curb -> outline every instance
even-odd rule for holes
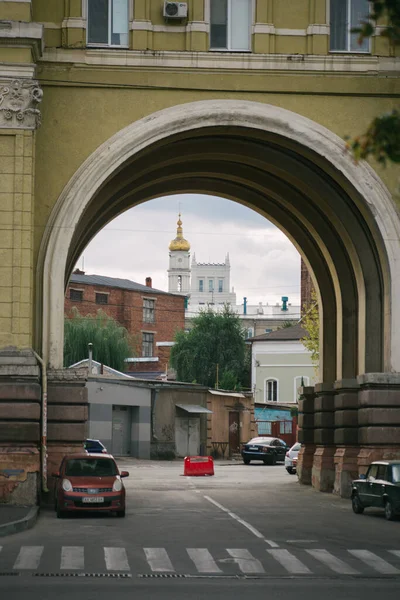
[[[0,525],[0,537],[9,535],[23,531],[33,527],[35,523],[38,516],[39,510],[39,506],[33,506],[25,517],[19,520]]]

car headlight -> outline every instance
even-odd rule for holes
[[[62,484],[62,489],[67,492],[71,492],[73,488],[71,482],[67,479],[63,479]]]
[[[120,479],[116,479],[114,482],[113,487],[114,488],[112,488],[114,492],[118,492],[122,490],[122,483]]]

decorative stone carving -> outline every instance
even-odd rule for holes
[[[8,80],[0,79],[0,128],[10,128],[35,129],[39,127],[41,123],[41,113],[36,106],[42,101],[43,92],[39,86],[38,82],[30,79],[20,79]]]

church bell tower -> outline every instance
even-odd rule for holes
[[[190,262],[190,243],[184,239],[180,212],[177,224],[177,234],[174,240],[171,241],[169,245],[169,258],[168,281],[168,291],[171,293],[175,293],[185,295],[189,295],[190,291],[190,279],[191,275]]]

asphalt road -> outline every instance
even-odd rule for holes
[[[74,600],[107,599],[115,593],[118,599],[164,599],[239,598],[248,593],[255,600],[269,594],[271,598],[286,600],[322,597],[326,600],[342,598],[369,600],[384,592],[385,600],[398,599],[400,584],[400,520],[388,523],[380,511],[369,509],[362,515],[354,515],[349,501],[299,485],[295,476],[288,475],[282,465],[270,466],[217,463],[214,477],[183,477],[183,463],[133,461],[119,460],[120,467],[131,472],[125,481],[127,492],[127,515],[125,519],[86,513],[60,520],[52,510],[43,510],[34,529],[0,539],[0,595],[7,593],[15,600],[35,599],[42,600],[56,596],[58,600],[73,596]]]

